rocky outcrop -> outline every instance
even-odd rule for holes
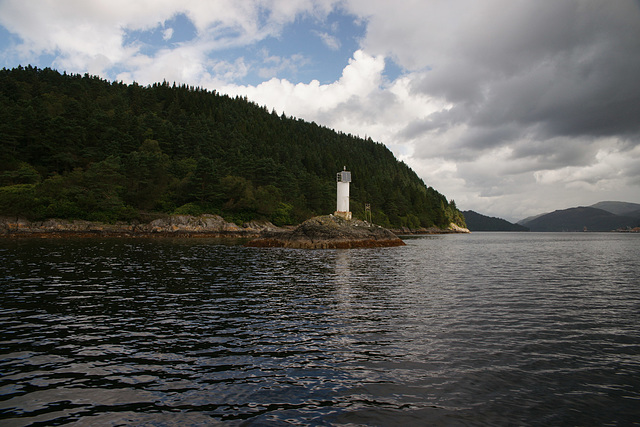
[[[38,222],[30,222],[23,219],[0,217],[0,236],[9,237],[101,237],[159,237],[163,236],[172,237],[242,237],[251,238],[260,236],[266,231],[274,231],[279,229],[269,222],[252,221],[241,227],[226,221],[218,215],[203,215],[198,217],[183,215],[178,215],[154,220],[148,223],[122,223],[108,224],[104,223],[78,220],[72,221],[54,219]]]
[[[292,230],[265,232],[262,237],[248,242],[246,246],[257,247],[280,247],[293,248],[316,249],[355,248],[401,246],[406,244],[391,231],[361,220],[348,220],[332,215],[313,217]]]
[[[176,215],[165,218],[158,219],[151,222],[142,228],[155,233],[164,233],[168,232],[173,233],[177,232],[200,233],[204,232],[223,233],[227,234],[232,233],[239,233],[244,230],[235,224],[226,222],[222,217],[215,215],[204,215],[196,217],[185,215]]]
[[[457,225],[451,222],[448,229],[455,233],[470,233],[470,231],[468,228],[464,228]]]
[[[470,230],[466,228],[460,227],[454,223],[450,223],[449,227],[445,229],[440,228],[436,227],[422,228],[414,229],[406,227],[390,230],[394,233],[400,235],[408,235],[431,234],[447,234],[466,233],[470,233]]]

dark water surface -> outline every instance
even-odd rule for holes
[[[223,424],[276,425],[639,425],[640,416],[640,235],[605,233],[478,233],[412,238],[401,248],[337,250],[254,249],[212,240],[89,240],[0,240],[0,425],[137,425],[170,426]]]

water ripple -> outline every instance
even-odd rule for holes
[[[634,255],[640,245],[637,236],[610,234],[476,234],[465,236],[437,236],[409,239],[407,247],[348,251],[263,250],[223,244],[215,240],[136,240],[2,241],[0,271],[0,415],[3,425],[58,424],[73,422],[83,425],[171,425],[250,424],[374,425],[405,424],[466,425],[632,424],[640,420],[640,285]]]

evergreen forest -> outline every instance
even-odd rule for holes
[[[114,222],[119,221],[144,221],[172,214],[218,214],[238,224],[255,219],[266,219],[277,225],[296,224],[312,216],[331,213],[335,210],[336,174],[346,166],[352,172],[351,209],[355,217],[365,219],[365,204],[370,204],[373,222],[388,227],[446,227],[452,222],[464,227],[464,218],[453,203],[425,183],[405,164],[397,160],[385,145],[271,111],[241,97],[232,97],[201,88],[164,82],[146,86],[107,81],[96,76],[71,74],[29,66],[0,70],[0,216],[21,216],[30,220],[53,218]]]

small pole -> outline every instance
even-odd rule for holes
[[[369,203],[365,203],[365,221],[368,219],[370,223],[372,223],[371,208]]]

